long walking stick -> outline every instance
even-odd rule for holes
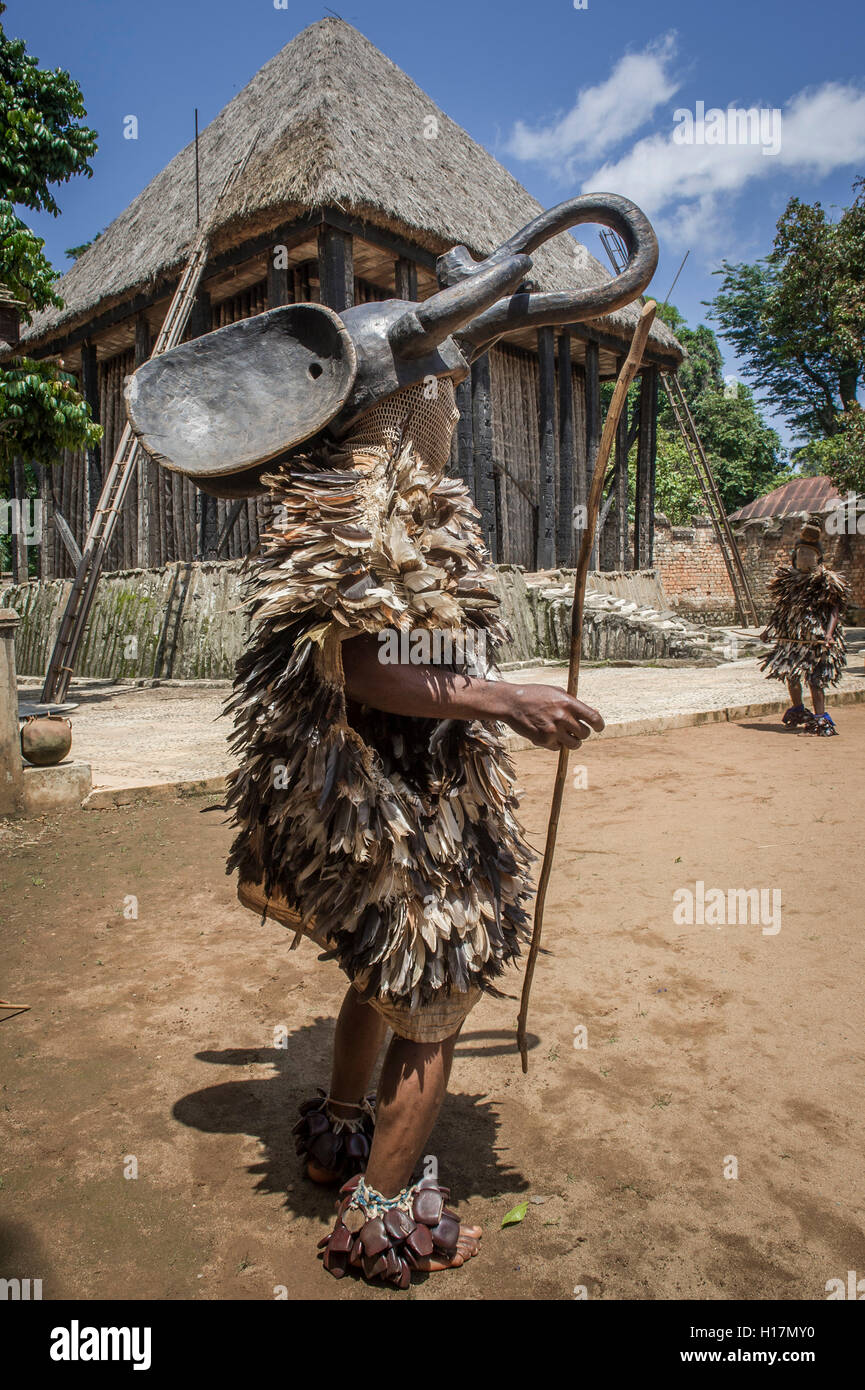
[[[618,378],[607,415],[590,486],[585,529],[582,536],[576,572],[571,629],[571,642],[567,693],[576,696],[579,677],[585,590],[607,465],[628,391],[641,364],[646,343],[656,312],[657,304],[649,299],[642,310],[629,352]],[[524,1074],[528,1071],[526,1028],[530,992],[541,939],[546,894],[551,872],[570,751],[563,747],[559,753],[544,854],[538,885],[531,942],[523,984],[517,1027],[517,1039]]]

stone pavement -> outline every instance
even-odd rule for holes
[[[86,804],[95,807],[133,798],[133,789],[148,788],[148,796],[191,794],[216,788],[233,763],[226,743],[230,724],[219,714],[230,687],[227,682],[166,684],[157,686],[121,685],[82,679],[73,681],[68,699],[79,704],[73,714],[73,758],[91,764],[94,789]],[[581,672],[580,697],[600,710],[608,725],[603,738],[656,731],[719,720],[771,714],[787,708],[786,691],[776,682],[767,681],[753,658],[710,667],[588,666]],[[861,652],[853,656],[840,686],[831,693],[829,707],[865,699],[865,674]],[[506,672],[505,678],[512,681],[565,685],[566,667],[547,665]],[[38,699],[38,691],[28,682],[19,682],[23,699]],[[514,736],[513,747],[530,746]]]

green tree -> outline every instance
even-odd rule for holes
[[[18,40],[8,38],[0,24],[0,179],[4,196],[0,203],[0,279],[22,303],[21,316],[29,324],[37,310],[64,304],[54,288],[59,277],[43,254],[44,243],[16,215],[13,203],[58,215],[59,209],[49,186],[92,171],[87,161],[96,149],[96,133],[80,123],[85,113],[80,87],[65,71],[43,71]],[[62,448],[92,448],[103,434],[75,387],[74,379],[54,362],[7,355],[0,365],[0,488],[8,488],[12,461],[17,455],[29,463],[54,464]]]
[[[725,509],[729,512],[772,489],[787,476],[779,436],[761,417],[752,392],[741,383],[724,381],[722,353],[713,330],[702,324],[691,330],[675,306],[664,304],[659,305],[659,315],[678,337],[688,354],[679,371],[679,380],[718,485]],[[692,515],[706,511],[696,476],[666,393],[662,392],[659,403],[656,479],[657,506],[673,524],[686,524]]]
[[[721,325],[722,335],[735,346],[747,378],[759,389],[768,393],[796,435],[806,440],[831,438],[843,430],[843,415],[854,405],[865,371],[865,180],[858,178],[853,187],[854,201],[832,222],[819,202],[811,205],[793,197],[777,225],[772,253],[753,264],[721,264],[722,288],[710,306],[712,319]]]

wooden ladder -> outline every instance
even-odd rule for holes
[[[729,523],[715,477],[702,443],[685,396],[678,378],[672,372],[661,372],[661,378],[702,492],[703,497],[728,574],[740,621],[745,626],[759,626],[759,620],[752,592],[736,541]]]
[[[714,474],[680,383],[674,372],[661,370],[660,379],[669,400],[699,485],[728,574],[740,622],[745,626],[759,626],[759,620],[753,596],[738,546],[730,526]],[[600,238],[615,272],[620,275],[627,262],[627,249],[618,234],[610,229],[602,228]]]
[[[42,704],[59,703],[65,699],[92,606],[103,563],[130,484],[135,475],[141,447],[127,422],[122,433],[90,524],[50,658],[41,693]],[[151,352],[151,359],[177,345],[183,337],[207,260],[210,236],[220,203],[244,169],[256,142],[256,135],[245,154],[234,163],[225,180],[207,222],[198,235]]]

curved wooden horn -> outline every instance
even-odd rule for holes
[[[499,249],[494,262],[491,258],[478,264],[477,271],[459,283],[438,291],[426,300],[407,311],[395,322],[388,335],[394,354],[404,358],[419,358],[431,351],[462,326],[514,289],[525,278],[532,266],[530,255]]]
[[[459,344],[470,360],[475,358],[500,336],[523,328],[572,323],[599,317],[631,302],[638,297],[650,282],[658,263],[658,243],[651,225],[639,208],[627,199],[614,194],[592,194],[575,197],[540,215],[516,233],[480,265],[487,266],[518,253],[530,252],[558,233],[585,222],[598,223],[612,228],[623,238],[628,254],[628,262],[621,274],[604,284],[581,290],[514,295],[490,307],[456,333]]]

